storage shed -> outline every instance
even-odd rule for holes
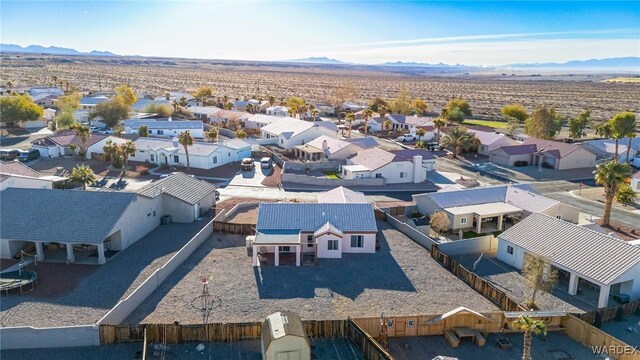
[[[263,324],[261,334],[261,347],[263,360],[311,360],[311,355],[310,344],[306,336],[301,319],[298,314],[288,311],[283,311],[270,314]]]

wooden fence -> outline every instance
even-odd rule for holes
[[[563,317],[562,324],[565,330],[566,335],[597,352],[596,347],[605,347],[608,349],[615,349],[610,354],[618,360],[631,360],[640,358],[640,352],[622,341],[572,315],[568,314],[567,316]]]
[[[501,310],[506,311],[525,311],[526,309],[510,298],[502,291],[497,288],[492,284],[468,270],[454,260],[449,256],[440,251],[436,245],[431,246],[431,257],[441,264],[455,275],[466,283],[479,293],[498,305]]]
[[[256,224],[247,224],[233,223],[214,221],[213,224],[214,231],[230,233],[230,234],[253,235],[255,235],[256,229]]]
[[[595,324],[596,313],[599,313],[601,317],[602,323],[613,321],[620,307],[626,316],[636,313],[640,308],[640,299],[620,306],[595,310],[593,311],[575,315],[588,324]]]
[[[385,349],[368,333],[353,320],[349,319],[348,321],[347,338],[360,349],[366,360],[393,360],[393,358],[389,352]]]
[[[249,323],[213,323],[205,325],[201,324],[151,324],[123,326],[117,325],[100,325],[100,341],[102,345],[127,342],[144,342],[146,330],[146,342],[151,343],[176,343],[204,341],[209,342],[231,342],[245,340],[255,340],[261,337],[262,322],[251,322]],[[347,334],[347,320],[308,320],[303,322],[304,330],[308,337],[315,338],[345,338]]]

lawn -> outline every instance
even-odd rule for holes
[[[472,125],[486,126],[494,128],[505,128],[508,126],[507,122],[500,121],[480,120],[472,119],[468,119],[463,122],[463,124]]]
[[[327,177],[329,179],[340,179],[339,174],[338,172],[332,171],[325,171],[324,173]]]

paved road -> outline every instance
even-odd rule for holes
[[[601,217],[604,212],[604,204],[596,201],[587,200],[576,196],[566,192],[552,192],[550,193],[544,193],[545,196],[555,199],[567,204],[575,206],[579,208],[586,213],[592,214],[596,216]],[[640,224],[640,210],[629,211],[623,210],[612,206],[612,219],[629,226],[636,227]]]

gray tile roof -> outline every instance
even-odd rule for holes
[[[136,195],[132,193],[120,192],[105,192],[41,189],[9,188],[0,193],[1,198],[0,215],[0,238],[4,239],[47,242],[100,243],[108,236],[131,202],[135,201]]]
[[[263,233],[286,233],[313,232],[328,222],[344,232],[377,232],[377,227],[374,216],[372,204],[340,204],[318,203],[261,203],[258,210],[257,231]]]
[[[416,195],[414,196],[428,196],[432,198],[438,206],[442,208],[480,204],[496,202],[505,202],[507,191],[507,187],[511,186],[516,188],[525,190],[534,194],[538,194],[529,184],[517,184],[515,185],[502,185],[486,187],[481,187],[469,189],[456,190]]]
[[[41,174],[28,166],[17,160],[12,161],[6,161],[8,162],[2,161],[0,163],[0,174],[15,175],[22,176],[33,177],[37,178],[41,176]]]
[[[542,214],[534,213],[498,236],[501,241],[505,240],[524,249],[525,251],[543,256],[559,266],[577,272],[579,275],[602,284],[612,284],[622,275],[640,262],[640,249],[619,239],[552,217]],[[635,274],[637,278],[640,274]]]
[[[424,149],[404,149],[402,150],[392,150],[388,151],[397,156],[393,159],[393,162],[408,161],[413,162],[413,156],[422,156],[423,160],[435,160],[435,157],[431,151]]]
[[[369,203],[364,193],[351,190],[343,186],[339,186],[331,190],[324,192],[317,193],[317,202],[320,203]]]
[[[149,184],[138,190],[138,194],[146,197],[153,198],[163,193],[171,196],[175,198],[193,205],[197,203],[202,199],[215,191],[215,186],[207,181],[197,179],[181,172],[179,172]]]
[[[124,122],[125,126],[129,126],[133,129],[137,129],[141,126],[146,126],[150,129],[203,129],[203,122],[199,120],[126,120]]]
[[[508,155],[519,155],[532,154],[536,152],[537,148],[536,144],[521,144],[517,145],[514,145],[502,146],[497,149],[500,149]]]
[[[361,147],[365,149],[376,147],[379,145],[375,138],[371,137],[365,137],[361,138],[343,139],[345,141],[356,145]]]

